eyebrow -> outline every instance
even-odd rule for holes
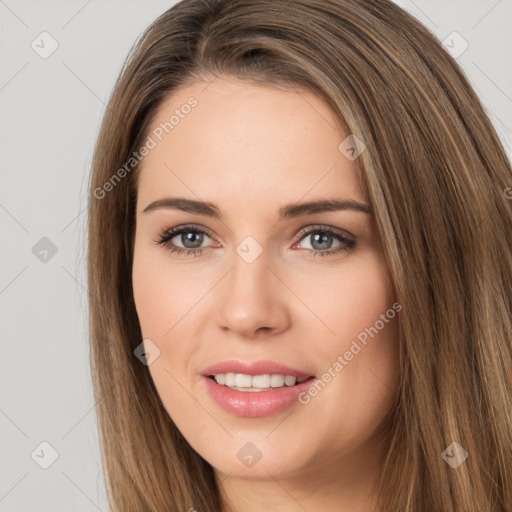
[[[371,207],[367,204],[348,199],[328,199],[308,202],[296,203],[291,203],[281,207],[278,211],[279,220],[294,218],[311,214],[344,210],[351,210],[371,214]],[[203,201],[191,200],[192,199],[170,197],[158,200],[151,203],[144,209],[142,213],[147,213],[155,210],[164,208],[169,209],[175,209],[195,214],[208,216],[222,220],[222,215],[218,207],[212,203]]]

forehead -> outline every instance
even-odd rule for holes
[[[262,200],[269,206],[275,198],[278,202],[297,201],[306,194],[313,196],[343,196],[363,201],[365,199],[354,164],[339,150],[339,145],[347,137],[334,114],[323,100],[311,92],[303,89],[284,89],[217,77],[211,82],[194,82],[175,91],[161,104],[148,130],[148,134],[153,140],[154,146],[140,163],[139,197],[146,201],[157,199],[167,193],[189,192],[201,198],[222,201],[237,199],[253,206]]]

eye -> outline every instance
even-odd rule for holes
[[[346,237],[341,230],[324,226],[313,226],[304,231],[301,232],[301,237],[298,243],[293,246],[294,249],[303,240],[310,239],[310,244],[311,248],[304,248],[308,253],[314,256],[318,255],[322,256],[326,256],[353,249],[356,245],[356,239]],[[333,243],[336,240],[340,243],[332,249]]]
[[[187,255],[192,254],[197,257],[202,254],[204,250],[201,246],[205,239],[206,238],[212,239],[207,232],[192,225],[184,225],[164,231],[155,242],[160,245],[166,246],[168,250],[172,253],[182,254],[186,253]],[[173,238],[178,240],[173,242]],[[183,244],[181,246],[176,244]]]

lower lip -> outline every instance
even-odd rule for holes
[[[205,385],[208,392],[214,401],[222,408],[233,415],[247,417],[265,417],[283,411],[298,402],[298,396],[305,391],[317,380],[313,377],[295,386],[285,386],[281,388],[276,388],[269,391],[253,392],[244,392],[231,389],[223,385],[219,385],[216,381],[208,377],[203,377],[205,381]]]

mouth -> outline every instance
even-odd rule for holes
[[[300,397],[317,380],[314,375],[305,371],[300,371],[280,363],[269,361],[258,361],[246,362],[234,360],[216,364],[204,370],[201,374],[207,395],[219,406],[225,411],[235,416],[259,418],[279,413],[299,403]]]

